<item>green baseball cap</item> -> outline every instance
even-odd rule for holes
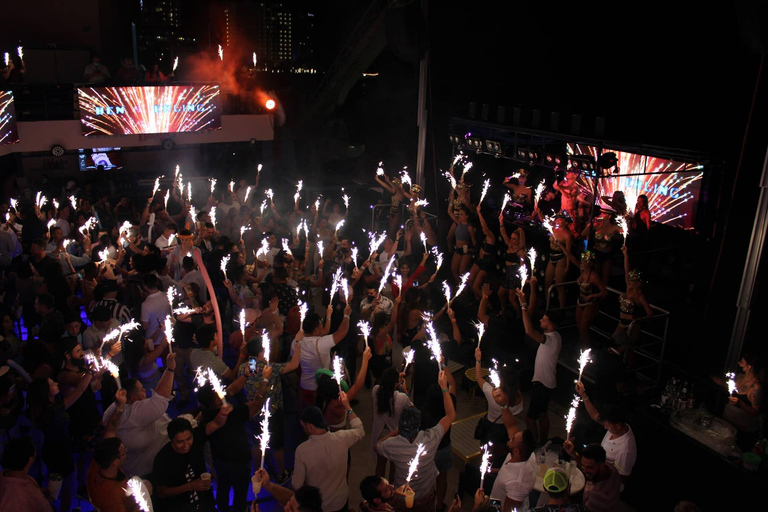
[[[543,486],[546,491],[553,493],[560,493],[566,490],[569,484],[569,479],[567,473],[561,469],[557,468],[553,468],[548,470],[547,471],[543,479]]]

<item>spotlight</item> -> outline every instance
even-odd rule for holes
[[[494,141],[490,140],[486,140],[486,147],[488,151],[496,154],[500,154],[502,151],[501,143]]]
[[[264,105],[266,109],[270,111],[275,109],[276,105],[276,101],[274,99],[270,98],[266,100]]]
[[[481,139],[473,137],[468,137],[467,139],[467,143],[469,147],[475,149],[475,150],[480,149],[482,149],[483,145],[483,141]]]
[[[162,145],[163,149],[167,150],[171,150],[174,148],[175,144],[172,139],[165,139],[162,141]]]
[[[54,145],[51,149],[51,151],[52,155],[56,157],[60,157],[64,155],[65,151],[64,147],[60,145]]]
[[[461,146],[462,144],[462,137],[458,135],[453,134],[449,134],[449,141],[452,145],[457,146]]]

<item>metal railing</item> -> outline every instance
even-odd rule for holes
[[[628,333],[640,328],[636,341],[630,337],[628,348],[623,354],[624,364],[628,362],[630,352],[637,358],[641,359],[646,363],[638,366],[633,365],[629,370],[633,373],[652,382],[656,385],[660,384],[663,363],[669,326],[670,312],[653,304],[649,304],[654,313],[651,318],[632,321],[627,329]],[[550,308],[553,292],[559,288],[578,287],[578,281],[570,281],[551,285],[547,290],[546,311],[575,311],[576,305],[568,305],[562,308]],[[614,325],[618,325],[620,316],[615,316],[606,311],[605,308],[600,308],[599,313],[600,317],[610,319]],[[590,330],[605,338],[612,339],[612,333],[597,327],[593,320]],[[625,292],[611,287],[605,288],[617,298]],[[661,330],[654,331],[648,327],[657,324],[661,322]],[[650,377],[643,372],[655,369],[654,376]],[[575,322],[559,326],[562,327],[573,327]]]
[[[388,213],[391,207],[391,203],[387,204],[375,204],[371,209],[371,231],[378,231],[379,223],[388,227],[389,217]],[[413,224],[413,219],[408,214],[408,210],[406,205],[402,204],[400,206],[400,212],[401,218],[406,219],[402,224],[403,226],[408,227]],[[437,220],[437,216],[428,212],[424,212],[428,220]],[[383,209],[386,211],[381,220],[377,220],[377,216],[382,214],[378,213]]]

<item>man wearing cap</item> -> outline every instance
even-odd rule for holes
[[[502,502],[502,512],[508,512],[513,509],[528,510],[528,495],[533,488],[535,479],[529,459],[535,448],[535,441],[531,430],[526,430],[517,432],[507,445],[509,451],[502,465],[498,470],[497,476],[494,482],[490,497],[493,500],[498,500]]]
[[[418,408],[411,407],[402,411],[397,429],[376,443],[373,450],[388,459],[396,471],[393,483],[397,488],[397,497],[392,504],[396,511],[406,511],[404,496],[406,484],[415,493],[412,512],[433,512],[436,507],[436,481],[438,474],[434,459],[443,436],[450,427],[455,417],[455,408],[449,391],[448,380],[443,370],[438,374],[438,382],[442,390],[445,413],[436,426],[420,432],[421,414]],[[415,456],[418,448],[422,443],[425,449],[419,460],[418,470],[408,483],[409,463]]]
[[[568,494],[569,484],[569,478],[567,473],[563,470],[559,468],[553,468],[546,471],[543,481],[543,488],[548,494],[549,498],[546,504],[532,509],[532,512],[581,512],[585,510],[580,504],[571,504]]]
[[[349,429],[335,432],[329,432],[321,410],[315,406],[307,407],[301,414],[301,424],[308,439],[297,447],[295,454],[294,474],[292,484],[293,488],[299,488],[306,484],[318,488],[322,496],[323,512],[347,511],[349,491],[346,475],[348,466],[348,451],[351,446],[363,438],[365,433],[361,420],[354,413],[345,392],[340,391],[339,399],[346,409],[350,419]]]

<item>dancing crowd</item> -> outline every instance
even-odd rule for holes
[[[632,267],[632,253],[646,244],[652,221],[645,195],[629,201],[621,192],[598,198],[570,171],[533,189],[524,168],[478,195],[456,162],[447,176],[451,185],[446,214],[453,223],[442,240],[424,190],[404,172],[390,176],[380,168],[374,177],[390,209],[379,232],[350,214],[355,196],[316,197],[297,183],[296,191],[261,187],[261,171],[230,181],[186,181],[178,168],[149,190],[105,190],[98,185],[14,189],[0,211],[7,218],[0,235],[3,298],[0,368],[0,434],[2,438],[0,509],[70,512],[79,499],[104,512],[140,510],[143,498],[158,511],[258,510],[258,502],[271,495],[286,511],[407,510],[430,512],[460,509],[462,497],[474,500],[472,510],[561,510],[616,511],[631,480],[638,449],[622,400],[635,341],[654,312],[644,294],[642,273]],[[564,440],[558,463],[544,463],[551,440],[549,407],[558,388],[574,386],[558,378],[563,326],[574,303],[580,343],[596,360],[590,379],[576,384],[582,418],[571,432],[553,432]],[[461,471],[458,493],[448,489],[448,472],[455,466],[450,431],[463,404],[459,391],[477,387],[487,402],[487,413],[479,420],[474,436],[487,450],[483,465],[467,464]],[[759,363],[747,358],[737,391],[747,397],[732,404],[748,420],[759,413]],[[369,436],[369,476],[350,474],[351,446]],[[599,309],[616,303],[618,321],[609,336],[597,338],[592,327]],[[372,421],[358,419],[353,406],[370,402]],[[350,477],[358,484],[363,503],[350,503]],[[608,286],[625,289],[610,300]],[[579,474],[583,490],[571,494]],[[503,188],[504,203],[490,200]]]

